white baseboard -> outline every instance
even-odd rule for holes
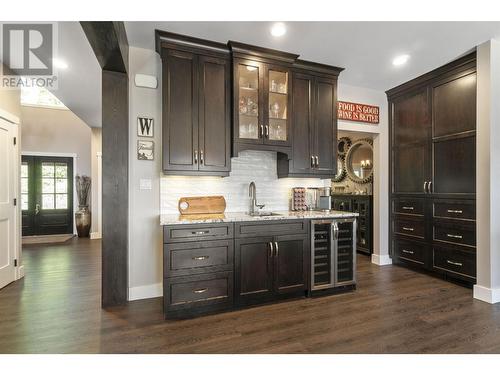
[[[153,284],[135,287],[129,288],[129,295],[128,300],[130,301],[150,298],[154,298],[163,296],[163,286],[162,282],[157,284]]]
[[[388,254],[380,255],[376,254],[372,254],[371,258],[371,262],[380,266],[386,265],[390,265],[392,264],[392,260]]]
[[[18,280],[24,277],[25,275],[25,270],[24,265],[22,265],[18,267],[17,270],[16,280]]]
[[[100,239],[102,238],[102,234],[99,232],[91,232],[90,234],[90,238],[91,240],[96,239]]]
[[[488,303],[493,304],[500,302],[500,289],[493,289],[485,287],[478,285],[474,285],[473,288],[473,296],[474,298]]]

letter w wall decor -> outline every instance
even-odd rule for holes
[[[153,129],[154,125],[154,120],[153,118],[143,117],[138,117],[137,120],[137,135],[141,137],[153,137],[154,135]]]

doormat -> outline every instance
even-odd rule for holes
[[[22,244],[25,245],[34,244],[57,243],[61,243],[65,242],[74,237],[74,234],[64,234],[62,235],[48,235],[34,236],[30,236],[22,237]]]

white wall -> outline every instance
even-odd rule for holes
[[[101,213],[102,205],[102,128],[91,128],[91,176],[92,180],[91,191],[91,213],[92,217],[91,230],[91,239],[97,239],[102,237],[102,211]]]
[[[77,173],[91,176],[91,128],[79,118],[69,110],[47,108],[28,106],[21,106],[22,136],[22,152],[70,153],[77,153]]]
[[[161,150],[161,63],[159,55],[154,51],[132,47],[129,47],[129,54],[129,151],[129,300],[144,298],[162,295],[162,232],[159,224],[160,204]],[[137,160],[137,116],[146,116],[154,118],[154,127],[155,157],[154,161]],[[134,76],[138,73],[157,76],[159,85],[157,89],[152,89],[136,87],[134,83]],[[152,184],[152,190],[139,190],[140,179],[150,180]]]
[[[389,187],[388,183],[389,173],[388,162],[389,164],[389,146],[388,105],[387,98],[384,92],[347,85],[341,83],[341,74],[338,89],[338,99],[342,101],[354,102],[378,106],[380,107],[380,123],[377,125],[366,124],[348,121],[338,121],[339,130],[352,132],[373,133],[373,139],[374,156],[373,201],[373,214],[374,226],[373,249],[372,262],[379,265],[383,265],[392,263],[388,253],[389,247],[388,239],[389,221]]]
[[[474,287],[474,297],[490,303],[500,302],[500,196],[500,176],[498,172],[498,162],[500,158],[500,149],[498,145],[500,141],[500,90],[500,42],[492,40],[477,47],[477,133],[476,168],[476,189],[477,219],[476,223],[477,237],[477,283]]]

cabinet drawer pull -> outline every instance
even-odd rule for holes
[[[194,163],[197,164],[198,162],[198,151],[196,150],[194,150]]]
[[[414,230],[414,228],[408,227],[402,227],[403,230],[413,232]]]
[[[208,288],[201,288],[203,289],[199,289],[193,290],[193,293],[198,294],[204,293],[208,291]]]
[[[462,239],[463,237],[464,236],[460,235],[447,234],[447,237],[452,238],[458,239]]]
[[[209,258],[209,256],[197,256],[192,258],[194,260],[205,260]]]
[[[464,212],[461,210],[456,210],[448,209],[447,212],[450,213],[461,214]]]
[[[402,209],[407,210],[414,210],[414,207],[410,206],[403,206]]]
[[[459,262],[455,262],[453,261],[447,260],[447,263],[452,265],[459,266],[463,266],[463,264]]]
[[[410,254],[414,254],[414,252],[412,251],[403,249],[402,252],[405,253]]]
[[[207,230],[205,231],[195,231],[191,232],[191,234],[196,235],[210,234],[209,233],[209,231]]]

